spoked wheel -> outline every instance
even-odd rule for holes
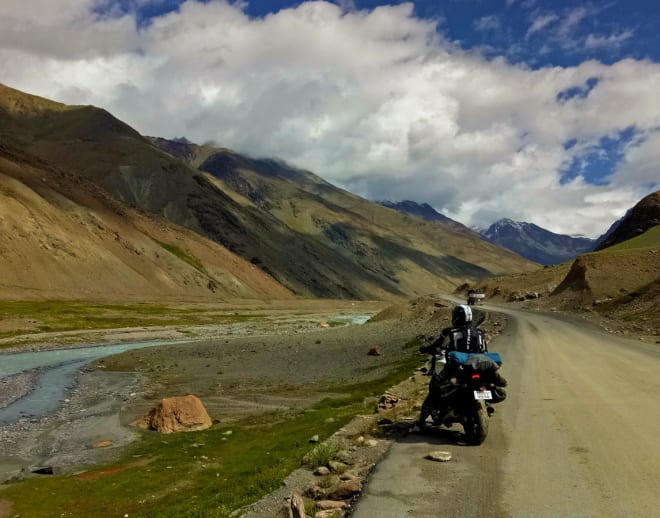
[[[468,443],[475,445],[479,445],[483,443],[487,436],[488,432],[489,418],[484,401],[478,401],[476,408],[467,418],[464,424],[465,433]]]

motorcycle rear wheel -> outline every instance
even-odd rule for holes
[[[489,418],[484,401],[478,401],[478,405],[472,413],[467,418],[464,424],[464,429],[467,441],[469,444],[478,445],[482,444],[486,439],[488,432]]]

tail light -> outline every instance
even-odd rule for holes
[[[479,373],[475,373],[473,374],[472,374],[471,378],[474,380],[480,379],[480,375]]]

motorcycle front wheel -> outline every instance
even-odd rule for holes
[[[467,441],[469,444],[478,445],[482,444],[486,439],[488,432],[489,418],[484,401],[478,401],[474,409],[466,418],[464,425],[464,429]]]

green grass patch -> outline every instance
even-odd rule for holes
[[[318,434],[322,442],[356,415],[365,411],[364,398],[378,395],[410,375],[410,360],[399,363],[387,376],[366,382],[333,387],[340,397],[323,400],[310,409],[300,412],[274,413],[246,419],[230,428],[218,426],[205,431],[163,435],[153,432],[142,432],[141,439],[120,462],[95,468],[83,474],[34,478],[5,487],[0,496],[13,504],[13,513],[24,518],[50,516],[104,517],[108,516],[153,517],[228,517],[237,509],[253,502],[279,487],[286,476],[306,461],[326,462],[334,452],[308,442],[311,437]]]
[[[0,301],[0,319],[19,319],[25,323],[25,330],[11,329],[0,333],[0,337],[12,337],[39,332],[56,332],[80,330],[108,329],[128,327],[181,326],[243,322],[258,317],[236,313],[221,313],[212,309],[177,307],[149,303],[139,304],[100,304],[77,301]]]
[[[329,442],[325,442],[316,445],[303,457],[302,462],[313,469],[326,465],[332,460],[338,452],[338,446]]]
[[[656,225],[640,235],[602,250],[596,253],[605,253],[632,250],[637,250],[641,248],[651,248],[660,246],[660,225]]]
[[[345,321],[331,321],[333,320],[327,322],[327,323],[330,328],[336,327],[340,327],[348,325],[349,323]]]
[[[195,257],[191,254],[174,245],[156,240],[155,240],[161,247],[176,257],[183,261],[187,263],[200,272],[208,275],[208,274],[200,261]]]

